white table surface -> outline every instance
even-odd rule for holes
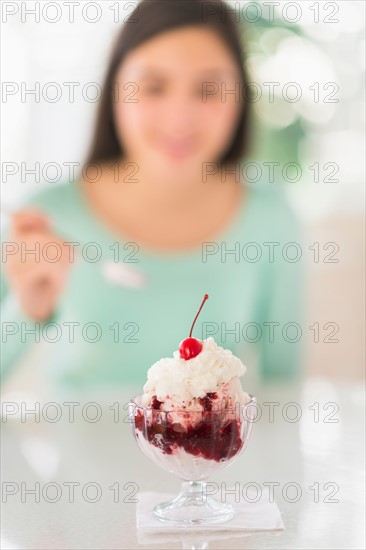
[[[123,422],[126,412],[122,407],[135,392],[132,388],[119,396],[121,420],[114,423],[114,412],[108,408],[116,399],[111,395],[104,398],[102,418],[96,423],[84,421],[80,409],[94,398],[65,396],[57,398],[61,408],[61,421],[54,423],[48,421],[56,412],[43,406],[54,399],[50,398],[39,405],[46,418],[37,422],[29,415],[24,423],[17,414],[2,418],[2,550],[21,549],[109,549],[161,548],[264,549],[343,549],[364,548],[364,393],[362,384],[334,383],[324,379],[309,379],[300,387],[277,385],[258,386],[256,393],[264,415],[256,424],[247,450],[227,468],[210,479],[233,486],[238,481],[242,486],[250,482],[258,483],[266,492],[270,482],[277,483],[275,497],[287,529],[279,533],[258,532],[221,535],[212,533],[165,536],[163,526],[161,535],[145,535],[136,531],[136,504],[129,502],[128,496],[136,486],[136,499],[140,491],[178,492],[180,483],[173,475],[168,474],[145,458],[135,445],[129,423]],[[287,483],[297,483],[302,492],[297,503],[283,499],[282,492]],[[290,402],[299,403],[302,418],[297,422],[285,421],[282,415]],[[32,406],[30,396],[8,395],[3,397],[5,403],[18,400],[19,409]],[[89,483],[96,483],[102,492],[99,502],[86,502],[82,495],[82,489],[88,488],[87,497],[92,500],[96,492]],[[67,400],[82,403],[75,410],[75,422],[69,422],[69,408],[63,404]],[[272,423],[269,419],[269,407],[262,404],[269,401],[278,402]],[[37,481],[40,489],[40,503],[25,490],[34,488]],[[76,482],[74,502],[69,502],[69,482]],[[324,422],[326,414],[331,415],[335,407],[326,403],[336,403],[340,411],[327,419],[339,422]],[[57,483],[60,491],[58,502],[49,502],[56,494],[55,486],[46,483]],[[119,502],[114,502],[113,483],[120,488]],[[317,406],[308,408],[319,402],[319,422],[313,421]],[[17,494],[5,496],[4,490],[17,489]],[[314,501],[315,487],[319,487],[319,502]],[[289,416],[296,412],[290,405],[287,410]],[[296,495],[289,485],[289,499]],[[90,418],[96,409],[88,408]],[[328,497],[339,502],[325,502]],[[44,499],[41,491],[48,491]]]

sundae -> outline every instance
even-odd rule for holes
[[[244,406],[251,402],[252,396],[244,392],[239,379],[246,371],[245,365],[232,352],[217,345],[212,337],[202,341],[192,337],[193,327],[204,304],[208,297],[206,293],[191,327],[189,337],[182,341],[172,357],[162,358],[149,368],[142,395],[135,400],[134,421],[136,438],[144,438],[146,443],[155,447],[164,455],[188,455],[192,457],[218,462],[228,461],[242,449],[244,441],[242,410]]]

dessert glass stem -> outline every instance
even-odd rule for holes
[[[206,481],[182,481],[182,485],[181,492],[172,500],[155,506],[154,513],[161,521],[173,522],[185,525],[207,525],[219,523],[230,520],[234,515],[234,508],[229,504],[223,503],[212,498],[207,492]]]
[[[196,499],[201,502],[205,502],[207,498],[206,481],[182,481],[181,491],[180,496],[191,499]]]

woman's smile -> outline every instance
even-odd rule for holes
[[[196,150],[196,141],[192,138],[176,138],[167,136],[163,136],[158,139],[158,143],[161,150],[171,157],[178,158],[185,158],[191,156]]]

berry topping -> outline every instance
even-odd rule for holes
[[[204,411],[211,411],[212,409],[212,400],[217,398],[217,393],[215,392],[210,392],[206,394],[205,397],[199,398],[199,402],[202,406]]]
[[[157,399],[156,395],[154,395],[152,399],[151,407],[156,410],[159,410],[162,402]]]

